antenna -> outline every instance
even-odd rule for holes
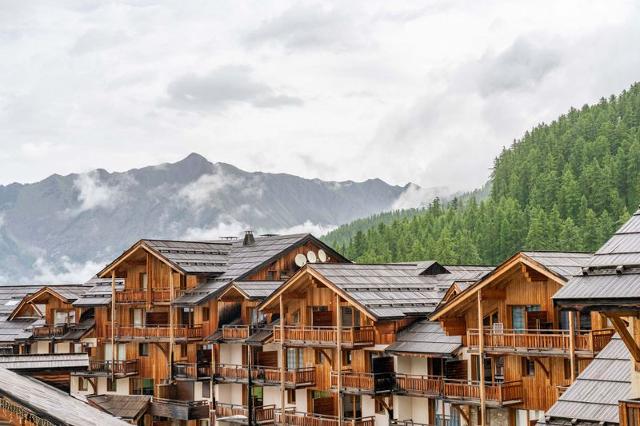
[[[296,255],[294,260],[296,265],[299,267],[303,267],[307,262],[307,259],[304,254],[300,253]]]
[[[317,254],[319,259],[321,263],[323,263],[327,262],[327,256],[325,251],[321,249],[319,249]]]

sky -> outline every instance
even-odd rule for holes
[[[640,78],[640,5],[631,1],[373,1],[152,1],[22,1],[0,0],[0,184],[38,181],[54,173],[65,174],[101,168],[114,171],[178,160],[196,151],[214,162],[227,162],[249,171],[283,172],[329,180],[360,180],[377,177],[394,184],[416,183],[422,186],[466,190],[481,186],[488,177],[494,156],[533,126],[550,121],[569,109],[620,92]]]

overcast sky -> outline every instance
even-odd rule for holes
[[[193,152],[252,171],[284,172],[332,180],[380,178],[392,183],[471,189],[486,181],[494,156],[534,124],[551,120],[568,109],[621,91],[640,78],[640,8],[631,1],[422,1],[250,2],[236,1],[22,1],[0,0],[0,183],[37,181],[53,173],[65,174],[93,169],[121,170],[168,161],[176,161]]]

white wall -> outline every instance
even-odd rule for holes
[[[382,414],[376,414],[375,409],[375,401],[373,397],[365,395],[361,396],[362,412],[362,416],[365,417],[374,416],[376,426],[388,426],[389,422],[388,415],[386,411]]]
[[[223,384],[217,384],[215,388],[216,401],[223,403],[232,404],[243,404],[242,395],[242,385],[234,383],[225,383]]]
[[[242,365],[242,344],[237,344],[221,343],[220,346],[220,364],[233,364]]]

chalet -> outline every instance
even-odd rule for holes
[[[217,295],[232,284],[255,280],[257,284],[287,279],[298,269],[294,260],[297,255],[323,251],[330,259],[346,262],[344,258],[309,234],[281,236],[274,235],[255,237],[249,231],[242,240],[192,241],[141,240],[99,272],[95,286],[72,304],[77,307],[93,308],[95,321],[95,349],[91,354],[88,370],[74,375],[71,381],[71,392],[76,396],[104,404],[112,411],[125,401],[134,408],[139,406],[139,400],[123,398],[128,395],[150,396],[147,415],[137,420],[144,424],[168,422],[183,424],[208,424],[214,395],[212,386],[213,364],[220,356],[212,337],[218,333],[219,316],[226,314],[218,311]],[[95,395],[120,395],[124,397],[95,399]]]
[[[452,295],[430,318],[439,321],[446,335],[462,337],[464,349],[456,359],[445,363],[444,378],[439,384],[426,381],[423,385],[428,387],[467,424],[526,426],[537,420],[558,400],[558,393],[574,381],[576,377],[611,340],[614,330],[607,328],[607,321],[598,313],[574,315],[562,312],[553,306],[552,297],[575,274],[580,272],[591,256],[585,253],[521,252],[511,257],[482,279]]]
[[[264,314],[278,319],[278,323],[273,325],[273,343],[269,343],[269,351],[263,346],[263,353],[277,349],[277,358],[267,356],[273,382],[277,383],[278,376],[286,378],[279,381],[278,398],[271,391],[267,402],[276,408],[276,422],[303,426],[320,424],[330,426],[344,423],[359,426],[386,425],[395,420],[394,393],[396,389],[396,361],[393,355],[384,351],[397,343],[398,333],[418,320],[423,319],[434,310],[451,284],[451,272],[433,261],[409,264],[382,264],[372,265],[329,263],[307,264],[261,303],[259,307]],[[402,407],[398,415],[409,415]],[[402,348],[397,344],[396,353],[402,352]]]
[[[585,265],[553,298],[556,305],[560,308],[582,313],[597,312],[601,313],[615,329],[630,354],[631,364],[629,368],[631,386],[628,396],[619,402],[618,421],[621,426],[635,426],[640,424],[640,268],[640,209],[603,245]],[[588,403],[592,395],[575,395],[574,398]],[[615,413],[611,413],[609,420],[615,420]],[[609,399],[612,395],[602,397]]]

